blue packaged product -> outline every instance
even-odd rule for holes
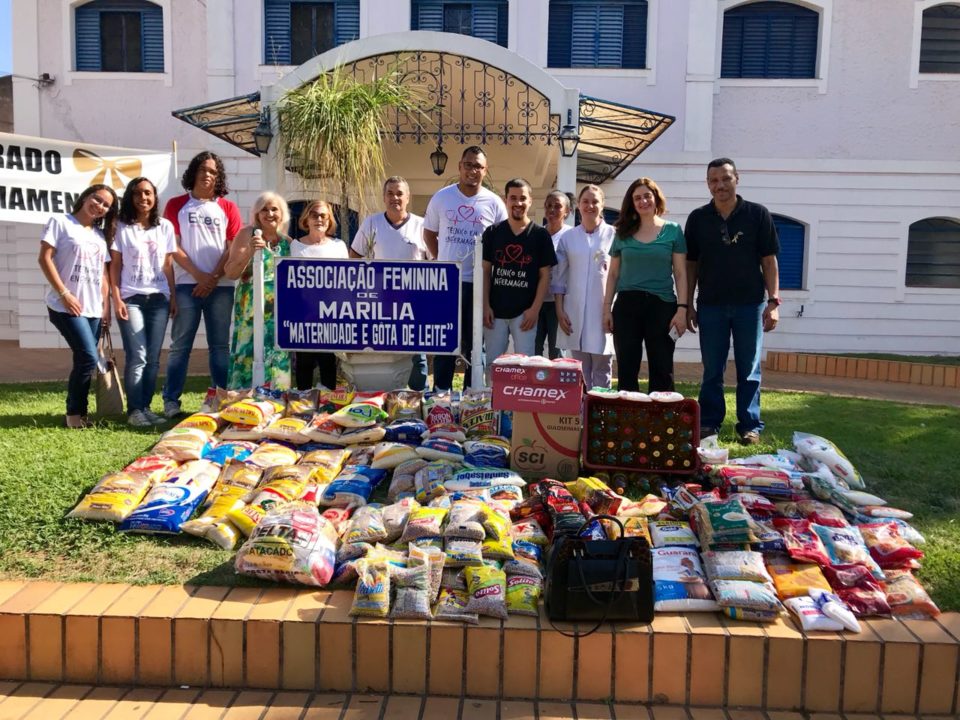
[[[465,464],[473,466],[486,467],[503,468],[507,468],[508,451],[501,446],[490,443],[485,443],[481,441],[469,441],[464,444],[465,455],[463,460]]]
[[[500,412],[499,435],[508,438],[512,438],[512,411],[508,410],[504,410]]]
[[[393,422],[386,426],[386,434],[384,439],[387,441],[404,443],[412,445],[419,445],[421,441],[421,437],[423,433],[427,432],[427,425],[423,421],[414,419],[401,419]]]
[[[387,470],[374,468],[366,466],[348,466],[326,488],[320,498],[320,504],[329,506],[342,507],[365,505],[373,491],[387,475]]]
[[[213,447],[208,446],[203,455],[203,459],[222,465],[226,464],[227,460],[245,461],[257,446],[256,443],[245,441],[224,441]]]
[[[579,534],[579,537],[591,540],[604,540],[608,539],[602,525],[598,519],[592,519],[587,525]]]
[[[180,526],[190,518],[209,492],[209,488],[171,483],[160,483],[152,488],[144,500],[119,526],[120,532],[132,532],[156,534],[176,534],[180,532]]]

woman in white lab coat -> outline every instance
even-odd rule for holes
[[[559,348],[571,351],[571,357],[581,361],[585,381],[589,387],[610,387],[614,348],[611,334],[604,331],[603,319],[605,286],[610,262],[610,251],[615,235],[615,229],[602,220],[604,193],[597,185],[586,185],[579,193],[577,205],[581,218],[581,224],[565,233],[560,239],[556,251],[558,263],[553,276],[555,281],[551,288],[555,294],[558,323],[562,332],[558,334],[557,344]]]

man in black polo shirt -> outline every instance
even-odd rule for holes
[[[483,261],[483,304],[484,340],[487,356],[487,371],[491,362],[506,351],[509,337],[513,336],[514,350],[519,354],[534,355],[536,330],[541,307],[549,287],[551,269],[557,262],[551,235],[546,229],[530,220],[528,213],[532,200],[532,191],[528,182],[520,177],[506,182],[505,195],[508,219],[487,228],[482,235]]]
[[[739,177],[734,162],[727,158],[717,158],[707,165],[707,185],[714,200],[690,213],[685,229],[689,286],[688,328],[695,333],[699,325],[703,376],[699,399],[701,414],[701,436],[718,433],[725,416],[724,375],[732,334],[737,377],[736,400],[737,416],[736,431],[742,444],[757,444],[763,427],[760,417],[760,400],[762,333],[775,329],[779,319],[778,238],[770,213],[761,205],[743,200],[736,192]],[[693,304],[694,291],[700,287],[696,310]]]

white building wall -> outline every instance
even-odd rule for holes
[[[736,0],[650,0],[647,71],[551,69],[559,81],[586,94],[674,115],[677,121],[634,165],[606,187],[608,206],[618,207],[629,181],[644,174],[655,178],[667,192],[671,219],[684,222],[689,211],[710,199],[704,182],[706,161],[722,154],[738,160],[743,196],[808,225],[805,289],[785,292],[780,328],[765,339],[767,349],[960,353],[960,291],[905,288],[908,224],[927,216],[960,217],[960,79],[933,81],[915,73],[917,0],[883,0],[883,13],[875,0],[803,0],[823,12],[820,79],[793,82],[719,80],[719,45],[723,9],[736,5]],[[27,74],[49,72],[58,82],[42,91],[20,80],[15,83],[16,132],[131,147],[164,148],[177,141],[180,172],[195,152],[210,148],[224,157],[234,198],[245,216],[261,186],[261,161],[170,116],[171,110],[255,91],[293,69],[263,65],[262,0],[157,0],[170,5],[168,73],[147,78],[72,72],[69,12],[74,0],[13,0],[15,70]],[[44,318],[42,278],[36,264],[38,226],[0,226],[0,241],[16,251],[0,262],[0,337],[16,337],[29,346],[60,345],[60,338]],[[510,0],[509,49],[540,67],[546,67],[549,0]],[[410,4],[399,0],[361,0],[361,38],[409,28]],[[685,337],[679,346],[685,357],[695,351],[697,338]]]

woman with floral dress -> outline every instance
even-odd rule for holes
[[[283,232],[289,224],[289,209],[285,200],[276,193],[267,191],[259,196],[253,205],[251,225],[242,229],[231,244],[224,272],[227,277],[238,280],[235,291],[231,358],[228,387],[233,389],[250,388],[253,382],[254,326],[253,263],[257,250],[262,250],[264,289],[264,382],[274,388],[289,389],[291,378],[289,353],[275,348],[274,315],[275,281],[274,257],[290,256],[290,240]],[[260,230],[262,235],[255,235],[254,230]]]

